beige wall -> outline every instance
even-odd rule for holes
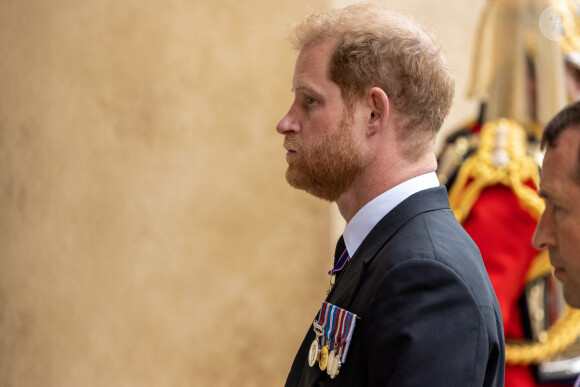
[[[281,139],[273,130],[276,122],[291,102],[290,81],[295,56],[282,39],[288,24],[313,9],[332,5],[328,1],[214,0],[100,0],[89,2],[65,0],[0,0],[0,386],[281,386],[300,341],[325,293],[330,252],[330,205],[287,187],[283,177],[285,165]],[[476,10],[483,3],[456,0],[432,1],[390,1],[394,7],[411,12],[430,23],[443,39],[453,69],[458,77],[458,97],[462,97]],[[472,113],[472,104],[457,105],[447,128]]]

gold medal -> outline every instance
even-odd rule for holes
[[[308,354],[308,359],[310,367],[313,367],[316,363],[317,360],[319,356],[319,349],[318,338],[317,338],[315,339],[314,339],[310,347],[309,356]]]
[[[320,351],[319,368],[323,371],[326,369],[328,360],[329,349],[329,345],[327,343]]]

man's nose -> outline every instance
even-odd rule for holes
[[[287,134],[290,132],[296,132],[300,129],[297,121],[294,116],[292,106],[289,111],[280,119],[276,126],[277,132],[281,134]]]
[[[539,250],[545,249],[556,246],[556,240],[554,230],[555,226],[551,220],[551,215],[547,212],[550,210],[546,210],[541,216],[534,233],[532,239],[532,244],[535,248]]]

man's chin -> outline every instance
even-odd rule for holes
[[[564,283],[566,282],[566,272],[564,269],[556,267],[553,271],[554,275],[558,280]]]
[[[580,308],[580,288],[575,287],[573,287],[578,285],[576,284],[566,283],[565,282],[563,286],[564,298],[568,304],[572,307],[576,308]]]
[[[289,185],[296,189],[302,190],[320,199],[331,202],[335,202],[339,198],[343,191],[337,192],[340,191],[335,189],[331,189],[321,184],[317,184],[313,182],[309,182],[304,176],[297,175],[296,171],[293,171],[289,168],[286,173],[286,179]]]

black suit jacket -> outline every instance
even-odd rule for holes
[[[332,379],[316,365],[312,368],[308,364],[309,346],[316,336],[310,328],[296,356],[285,386],[381,386],[404,387],[408,386],[433,387],[503,386],[505,358],[502,321],[500,309],[477,247],[455,218],[449,207],[446,188],[441,186],[419,192],[406,199],[385,216],[371,231],[337,279],[327,301],[360,316],[357,321],[346,360],[336,378]]]

